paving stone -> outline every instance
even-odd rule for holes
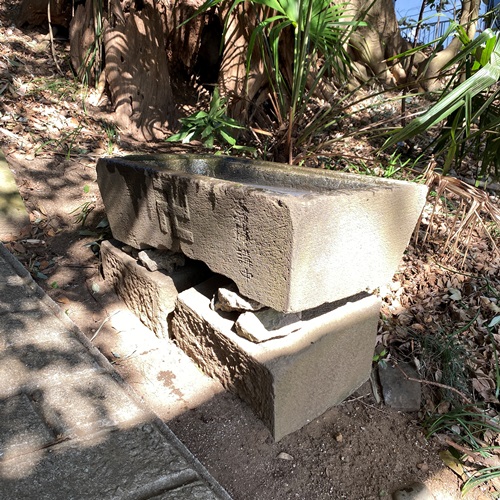
[[[236,283],[241,294],[282,312],[298,312],[353,295],[389,282],[397,268],[426,200],[427,187],[413,183],[256,161],[214,156],[178,155],[132,156],[100,159],[97,166],[97,180],[114,237],[138,249],[151,247],[181,251],[188,257],[205,262],[213,271],[229,277]]]
[[[206,484],[199,482],[183,486],[174,490],[162,494],[157,496],[151,497],[151,500],[215,500],[219,498]]]
[[[0,497],[11,500],[38,499],[52,500],[117,498],[138,500],[156,496],[171,498],[230,499],[227,494],[180,442],[170,430],[135,399],[132,392],[90,343],[36,285],[25,270],[0,243],[0,299],[4,312],[0,315]]]
[[[41,390],[36,391],[35,399],[38,410],[57,432],[59,436],[82,437],[97,432],[107,427],[128,427],[139,422],[143,422],[152,418],[151,412],[146,411],[138,406],[109,374],[89,372],[86,376],[69,378],[65,383],[46,386]]]
[[[77,380],[90,374],[99,374],[105,370],[97,363],[96,359],[85,351],[82,345],[78,345],[77,351],[55,351],[49,349],[45,350],[37,346],[29,345],[14,349],[10,348],[0,353],[0,399],[13,396],[24,390],[30,392],[59,384],[71,384],[72,378]]]
[[[68,330],[68,325],[65,324],[38,303],[36,308],[30,311],[18,312],[11,312],[7,314],[0,314],[0,319],[1,323],[0,330],[0,348],[15,347],[20,347],[28,345],[44,345],[44,349],[50,348],[54,349],[68,349],[73,344],[73,348],[77,348],[74,337]]]
[[[375,296],[362,296],[302,313],[300,328],[284,337],[257,344],[239,336],[234,331],[235,315],[214,311],[209,305],[220,284],[220,278],[214,278],[197,287],[187,290],[179,295],[177,308],[172,321],[172,330],[177,343],[201,368],[207,374],[215,378],[249,404],[270,430],[276,440],[300,428],[346,398],[369,378],[374,349],[379,314],[380,302]]]
[[[23,227],[31,223],[22,198],[19,193],[14,177],[4,155],[0,149],[0,239],[9,235],[17,235]]]
[[[26,394],[20,394],[4,399],[0,399],[0,460],[7,460],[19,455],[29,453],[43,448],[47,446],[55,440],[55,436],[52,430],[47,424],[36,410],[33,403]]]
[[[0,315],[12,312],[31,312],[37,309],[39,301],[34,291],[24,285],[21,279],[17,276],[8,276],[6,280],[0,281]]]
[[[132,499],[145,498],[200,481],[200,477],[191,467],[189,463],[174,447],[170,445],[154,424],[145,423],[140,426],[129,429],[98,434],[86,440],[72,440],[55,445],[36,456],[21,456],[8,461],[0,462],[0,490],[4,498],[14,499],[35,498],[39,500],[96,499]],[[142,496],[146,490],[149,496]]]

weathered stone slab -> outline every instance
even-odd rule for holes
[[[53,499],[83,498],[94,499],[129,499],[148,498],[192,483],[199,485],[200,477],[183,456],[166,441],[154,424],[146,423],[140,426],[118,432],[111,432],[93,436],[85,440],[71,440],[42,451],[39,455],[33,455],[18,457],[0,464],[0,486],[3,498],[16,499],[24,498]],[[207,489],[209,494],[201,499],[217,498]]]
[[[225,157],[181,155],[157,155],[99,159],[97,167],[98,182],[114,237],[136,248],[155,247],[182,251],[188,257],[204,261],[213,271],[229,277],[237,284],[240,293],[274,309],[285,312],[301,311],[344,298],[388,282],[395,271],[424,205],[427,190],[425,186],[398,181]]]
[[[55,441],[55,435],[47,425],[36,410],[32,402],[26,394],[20,394],[6,399],[0,399],[0,460],[7,460],[16,456],[39,450],[49,445]]]
[[[121,250],[117,241],[104,241],[101,245],[101,256],[104,276],[112,282],[116,292],[129,308],[143,323],[160,337],[168,337],[168,318],[174,309],[178,293],[201,282],[208,277],[209,271],[203,264],[191,261],[184,266],[167,274],[161,270],[151,271],[139,265],[135,259]]]
[[[87,376],[105,371],[99,365],[95,358],[86,351],[83,346],[75,341],[68,344],[64,350],[41,345],[29,345],[17,347],[0,352],[0,398],[7,398],[15,395],[22,391],[31,392],[44,390],[48,387],[52,387],[58,384],[72,384],[72,380],[79,380]]]
[[[300,428],[346,398],[369,378],[375,343],[380,303],[375,296],[365,296],[303,312],[300,328],[284,337],[257,344],[242,338],[233,331],[236,314],[220,313],[210,308],[210,301],[219,286],[224,286],[216,279],[211,279],[197,287],[189,289],[179,295],[177,307],[172,322],[173,335],[181,348],[209,375],[217,379],[228,389],[234,392],[250,405],[270,430],[276,440]]]
[[[0,497],[8,499],[34,498],[51,500],[75,498],[116,499],[163,498],[213,500],[217,498],[230,499],[227,494],[163,423],[144,407],[106,361],[75,326],[31,279],[28,273],[0,242],[0,303],[5,308],[0,313]],[[160,363],[166,361],[158,355],[156,359]],[[29,307],[19,306],[29,301]]]
[[[0,339],[0,349],[4,349],[10,346],[14,346],[18,348],[28,345],[38,345],[41,349],[64,350],[72,347],[72,343],[76,342],[68,330],[66,325],[56,317],[51,314],[47,307],[43,307],[38,301],[38,307],[28,311],[5,314],[0,313],[0,320],[3,330]]]
[[[35,406],[52,428],[57,430],[57,434],[62,437],[85,437],[108,428],[127,428],[139,422],[143,422],[151,419],[153,414],[141,408],[133,401],[119,384],[108,374],[93,372],[80,377],[66,378],[62,383],[50,385],[46,384],[43,388],[35,392]]]

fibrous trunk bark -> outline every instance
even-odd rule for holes
[[[427,61],[421,62],[419,70],[420,74],[419,80],[421,85],[425,90],[432,91],[437,89],[442,85],[438,78],[440,73],[443,68],[459,51],[462,46],[460,39],[455,37],[447,47],[435,55],[431,60]],[[479,12],[480,0],[463,0],[462,5],[460,21],[460,25],[465,29],[469,38],[473,40],[476,30],[477,20]]]
[[[16,22],[18,26],[31,25],[37,26],[48,23],[48,10],[49,0],[22,0],[21,7]],[[71,3],[67,0],[50,0],[50,11],[51,23],[68,28],[71,17]]]
[[[133,8],[125,12],[119,0],[112,0],[113,14],[105,24],[104,35],[105,61],[105,73],[115,111],[116,119],[122,129],[138,139],[148,140],[164,138],[165,130],[175,125],[175,107],[171,88],[165,43],[165,28],[160,7],[156,2],[146,3],[140,11]]]
[[[410,44],[402,37],[395,11],[393,0],[352,0],[347,8],[347,13],[353,13],[356,19],[364,22],[367,26],[359,26],[354,32],[350,39],[349,50],[357,71],[353,76],[360,80],[367,80],[372,77],[376,77],[380,82],[387,86],[393,86],[407,79],[409,68],[404,66],[404,61],[387,62],[387,59],[403,52],[410,48]]]
[[[250,55],[249,71],[247,75],[248,47],[251,34],[257,23],[256,6],[249,4],[242,4],[229,14],[230,18],[227,24],[223,55],[218,80],[221,95],[228,97],[231,104],[230,108],[231,114],[242,122],[246,122],[256,99],[267,92],[267,86],[268,78],[264,70],[264,65],[259,51],[256,44],[254,52]],[[221,15],[223,20],[227,14],[227,8]]]
[[[94,21],[93,2],[88,1],[84,6],[79,4],[69,26],[70,46],[70,56],[71,64],[77,73],[77,76],[88,84],[93,84],[101,68],[97,66],[98,62],[91,57],[92,47],[96,41],[94,25]]]

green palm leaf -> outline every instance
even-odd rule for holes
[[[489,42],[491,37],[495,38],[495,43],[492,47],[490,56],[487,63],[449,93],[445,93],[437,103],[421,116],[415,119],[387,140],[384,145],[384,149],[390,146],[425,132],[448,117],[461,107],[466,109],[467,126],[470,126],[470,100],[489,89],[500,80],[500,35],[495,35],[489,30],[485,30],[476,41],[471,42],[471,46],[476,50],[482,43]],[[453,64],[461,61],[472,52],[471,47],[467,47],[458,56],[453,59]]]

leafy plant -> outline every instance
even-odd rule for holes
[[[84,85],[90,85],[93,81],[97,86],[102,70],[104,47],[103,37],[104,31],[104,11],[103,0],[92,0],[94,38],[83,56],[83,60],[77,72],[77,77],[81,80]]]
[[[360,160],[353,162],[349,162],[345,170],[359,174],[371,175],[385,178],[402,179],[406,179],[408,172],[413,171],[415,166],[421,159],[420,157],[414,160],[409,158],[404,160],[399,152],[396,151],[385,160],[381,161],[370,166],[365,160]],[[328,169],[336,167],[330,162],[326,162],[325,167]],[[415,180],[419,181],[422,179],[418,176]]]
[[[89,215],[95,208],[95,203],[92,201],[88,201],[83,203],[70,212],[69,213],[74,216],[74,222],[81,225],[83,228]]]
[[[91,237],[95,239],[89,243],[85,244],[85,246],[90,248],[94,254],[98,255],[100,250],[100,245],[102,241],[109,239],[112,237],[110,226],[107,218],[104,218],[96,225],[95,230],[85,229],[80,230],[79,233],[80,236]]]
[[[452,73],[448,84],[442,92],[438,102],[422,115],[415,119],[388,139],[384,146],[385,148],[430,130],[440,122],[442,126],[438,138],[434,143],[436,153],[444,156],[444,175],[449,172],[454,161],[459,164],[467,153],[474,152],[481,156],[481,166],[476,179],[483,179],[492,174],[498,178],[500,170],[500,33],[487,29],[473,40],[469,39],[464,29],[457,24],[456,29],[464,47],[456,57],[452,59],[444,69],[456,68]]]
[[[104,132],[106,133],[107,141],[107,154],[111,155],[113,153],[114,145],[118,137],[118,133],[114,125],[104,122],[103,124]]]
[[[247,54],[247,77],[250,70],[250,63],[255,48],[259,48],[270,85],[270,99],[281,130],[285,132],[284,140],[289,162],[293,160],[293,138],[297,130],[299,118],[303,116],[323,77],[334,73],[341,77],[346,76],[351,66],[351,61],[347,51],[348,41],[353,29],[365,23],[355,20],[347,11],[346,4],[336,5],[328,0],[251,0],[259,21],[250,36]],[[207,0],[196,13],[202,13],[219,4],[223,0]],[[230,15],[244,0],[233,0],[228,13],[225,25],[225,34]],[[284,47],[291,47],[292,54],[288,62],[282,53]],[[309,138],[317,129],[308,128]],[[291,33],[292,42],[288,42]]]
[[[433,335],[429,335],[419,336],[422,352],[422,357],[427,365],[431,365],[435,371],[440,373],[439,380],[446,386],[455,388],[464,393],[468,394],[467,352],[459,337],[462,332],[463,328],[453,332],[447,332],[443,330]],[[443,395],[445,399],[456,402],[456,393],[446,390]]]
[[[36,98],[52,98],[56,103],[65,99],[70,100],[77,100],[76,96],[80,89],[78,82],[64,78],[60,78],[54,77],[50,79],[43,77],[35,77],[29,82],[28,95],[31,95]]]
[[[238,145],[235,137],[236,131],[246,128],[239,124],[236,120],[227,116],[227,99],[221,98],[217,87],[215,87],[208,111],[200,111],[188,117],[179,119],[182,125],[180,132],[169,137],[166,142],[172,142],[179,141],[186,144],[192,140],[200,140],[207,148],[213,148],[215,143],[226,144],[229,148],[240,149],[249,149]]]
[[[387,349],[383,349],[380,353],[375,353],[372,359],[373,362],[380,365],[385,366],[386,364],[386,359],[389,353]]]
[[[485,441],[488,435],[497,436],[500,432],[500,424],[498,418],[492,418],[484,408],[477,406],[466,407],[458,407],[443,415],[434,415],[425,421],[428,437],[438,433],[450,436],[444,440],[449,444],[452,454],[457,457],[454,461],[455,467],[451,467],[463,478],[462,492],[464,495],[474,488],[488,481],[500,479],[500,465],[499,446],[490,446]]]
[[[500,367],[498,349],[493,332],[495,327],[500,324],[500,315],[495,316],[487,326],[488,334],[490,338],[490,341],[493,347],[494,356],[495,364],[495,397],[498,399],[500,395]]]

